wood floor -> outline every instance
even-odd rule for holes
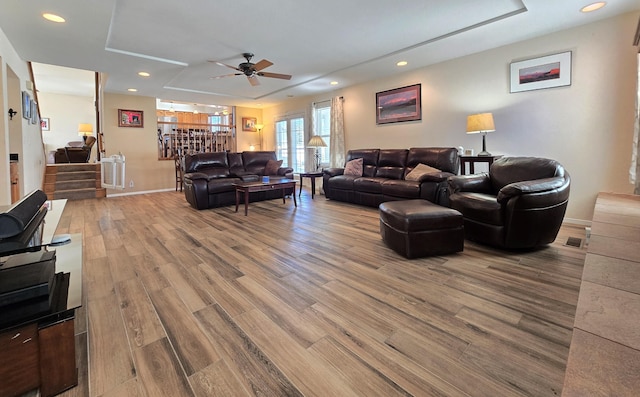
[[[584,238],[584,228],[564,226],[555,244],[533,253],[505,253],[465,241],[464,253],[408,261],[387,248],[380,239],[377,209],[329,201],[317,194],[314,201],[305,190],[295,209],[291,200],[251,203],[248,216],[229,207],[200,211],[190,208],[181,193],[173,192],[68,202],[57,233],[84,233],[84,303],[76,322],[80,385],[62,396],[529,396],[557,396],[561,391],[586,249],[564,245],[568,237]]]

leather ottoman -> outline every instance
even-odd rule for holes
[[[417,200],[395,201],[387,202],[380,204],[380,230],[384,243],[393,250],[409,259],[429,256],[449,254],[462,251],[464,244],[463,216],[458,211],[434,204],[426,200],[416,199]]]

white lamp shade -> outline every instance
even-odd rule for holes
[[[466,130],[467,134],[471,134],[483,132],[491,132],[495,131],[494,121],[493,118],[492,113],[483,113],[479,114],[469,115],[467,119],[467,128]]]
[[[315,135],[310,140],[307,145],[307,147],[312,147],[310,148],[316,147],[314,148],[321,147],[327,147],[327,146],[323,139],[319,136]]]
[[[79,124],[78,130],[78,134],[81,136],[89,136],[93,134],[93,130],[92,125],[87,123],[88,124],[82,123],[84,124]]]

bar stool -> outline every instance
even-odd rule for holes
[[[179,187],[181,193],[183,190],[183,174],[182,157],[178,154],[177,153],[174,157],[175,166],[176,188],[177,192]]]

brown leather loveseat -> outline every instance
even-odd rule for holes
[[[58,148],[54,154],[54,161],[56,164],[71,163],[88,163],[91,156],[91,152],[96,140],[95,136],[88,136],[85,141],[69,142],[65,148]]]
[[[184,163],[185,168],[183,177],[184,189],[186,199],[192,207],[199,210],[235,204],[235,189],[232,184],[244,181],[259,181],[261,177],[265,175],[277,178],[293,178],[293,169],[289,167],[282,167],[277,162],[275,151],[246,151],[241,153],[222,152],[200,153],[185,156]],[[280,190],[251,193],[250,201],[257,201],[278,198],[281,194]],[[293,192],[285,192],[289,195]]]
[[[475,175],[456,176],[449,178],[450,207],[463,214],[465,237],[471,240],[501,248],[514,249],[529,249],[548,244],[554,241],[561,226],[568,202],[570,187],[570,177],[561,164],[554,160],[530,157],[506,157],[495,161],[490,167],[489,172]]]
[[[437,204],[448,206],[447,178],[458,173],[460,163],[457,148],[424,147],[426,148],[396,149],[364,149],[348,151],[346,162],[362,158],[362,175],[345,175],[345,168],[332,168],[323,170],[323,187],[326,198],[374,207],[378,207],[382,202],[397,200],[424,199]],[[410,180],[406,177],[418,166],[423,167],[431,167],[435,169],[421,175],[416,179]]]

